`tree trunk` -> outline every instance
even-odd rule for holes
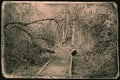
[[[62,31],[62,36],[61,47],[62,45],[65,41],[66,36],[68,27],[67,22],[68,18],[67,7],[68,6],[65,6],[65,9],[64,13],[65,17],[65,21]],[[66,29],[64,28],[67,27]]]
[[[72,33],[72,46],[74,46],[74,41],[75,35],[74,37],[75,33],[75,26],[73,22]]]
[[[62,36],[61,47],[62,45],[65,40],[65,34],[64,29],[63,27],[62,34]]]

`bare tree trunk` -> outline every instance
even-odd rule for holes
[[[74,41],[75,35],[74,37],[75,33],[75,25],[73,23],[72,32],[72,46],[74,46]]]
[[[64,29],[63,27],[62,34],[62,36],[61,47],[62,45],[65,40],[65,34]]]
[[[64,14],[65,16],[65,20],[64,25],[62,31],[62,36],[61,47],[62,45],[65,41],[66,34],[67,30],[65,33],[65,27],[67,27],[67,11],[66,13],[67,9],[67,6],[65,6]]]

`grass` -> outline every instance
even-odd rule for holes
[[[22,63],[22,65],[20,65],[17,69],[13,70],[12,74],[19,76],[35,76],[37,73],[42,67],[50,58],[52,55],[51,56],[47,53],[45,53],[39,57],[39,61],[40,60],[39,62],[38,60],[39,64],[33,65],[27,65]]]
[[[117,68],[118,68],[116,63],[117,63],[116,57],[113,56],[113,53],[105,52],[107,53],[101,54],[100,54],[92,52],[88,52],[88,54],[86,54],[86,51],[82,51],[82,54],[80,50],[80,52],[78,52],[79,56],[74,56],[73,59],[73,66],[72,71],[73,69],[73,75],[78,75],[83,77],[84,78],[91,78],[89,79],[96,78],[115,78],[115,77],[117,73]],[[115,52],[114,50],[113,52]]]

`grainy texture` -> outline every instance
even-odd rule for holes
[[[49,78],[66,79],[113,79],[118,77],[119,73],[119,66],[118,61],[119,63],[118,50],[118,13],[117,4],[113,2],[33,2],[29,1],[25,2],[7,1],[2,2],[2,9],[1,34],[2,32],[1,39],[2,44],[1,48],[2,52],[1,56],[2,66],[2,72],[5,77],[12,78],[42,78],[47,79],[45,78],[51,79]]]

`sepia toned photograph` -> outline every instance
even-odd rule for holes
[[[36,1],[3,1],[2,5],[1,18],[1,61],[2,73],[5,78],[23,78],[54,79],[117,79],[119,76],[119,63],[118,40],[118,8],[116,2],[60,2],[50,1],[52,2]]]

